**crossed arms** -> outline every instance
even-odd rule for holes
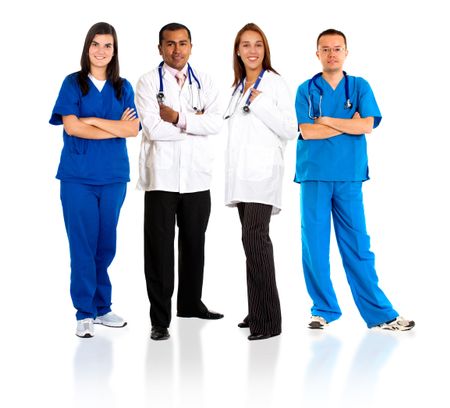
[[[358,135],[370,133],[372,132],[374,121],[374,117],[361,118],[358,112],[355,112],[354,116],[350,119],[344,119],[329,117],[320,117],[314,120],[314,123],[307,123],[299,124],[299,129],[304,140],[317,140],[330,138],[344,133],[352,135]]]
[[[79,118],[74,115],[63,116],[63,123],[65,131],[70,135],[86,139],[101,139],[122,138],[138,136],[139,128],[139,120],[136,116],[135,111],[131,108],[126,108],[120,120],[111,120],[94,117]]]

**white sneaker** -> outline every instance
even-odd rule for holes
[[[380,325],[374,327],[384,330],[399,331],[405,331],[410,330],[415,326],[415,322],[411,320],[408,320],[400,316],[397,317],[397,318],[392,321],[380,324]]]
[[[112,312],[110,312],[102,316],[98,316],[94,321],[95,324],[100,324],[105,326],[119,328],[123,327],[127,325],[127,322],[121,317]]]
[[[90,338],[94,336],[94,332],[93,319],[91,318],[86,318],[81,320],[77,320],[77,324],[76,333],[77,336],[83,338]]]
[[[308,326],[311,329],[322,329],[326,326],[328,325],[328,324],[324,318],[320,316],[311,316],[311,318],[310,322]]]

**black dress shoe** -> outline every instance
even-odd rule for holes
[[[150,336],[152,340],[165,340],[169,338],[170,336],[168,329],[164,327],[156,326],[152,326],[151,332],[151,336]]]
[[[216,320],[220,319],[224,317],[224,315],[219,313],[207,310],[206,310],[191,314],[189,313],[183,313],[178,312],[177,315],[179,317],[191,318],[191,317],[209,320]]]
[[[260,334],[256,333],[254,334],[250,334],[252,335],[248,336],[248,340],[252,341],[255,340],[262,340],[266,339],[280,335],[280,333],[266,334]]]
[[[241,328],[249,328],[249,323],[244,320],[244,321],[238,324],[238,327]]]

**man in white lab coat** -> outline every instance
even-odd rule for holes
[[[181,317],[195,317],[205,319],[220,319],[224,315],[208,310],[201,300],[203,280],[205,234],[210,214],[210,189],[212,162],[208,136],[218,133],[223,122],[218,100],[218,92],[207,75],[192,69],[188,62],[192,48],[190,31],[185,25],[170,22],[160,30],[158,48],[163,61],[157,68],[145,74],[139,79],[136,90],[136,103],[142,127],[142,138],[140,158],[140,174],[138,187],[145,191],[144,238],[145,275],[150,303],[151,335],[152,340],[164,340],[170,337],[168,330],[171,319],[171,299],[174,288],[174,249],[175,225],[178,225],[178,278],[177,315]]]

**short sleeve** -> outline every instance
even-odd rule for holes
[[[68,115],[74,115],[79,117],[80,111],[80,107],[81,91],[78,84],[77,78],[77,74],[71,74],[65,78],[62,85],[50,118],[49,123],[53,125],[62,125],[62,117]]]
[[[135,105],[135,97],[132,85],[130,83],[128,80],[124,79],[123,84],[123,92],[124,104],[125,108],[133,108],[137,118],[139,117],[137,109]],[[142,128],[142,126],[140,122],[139,125],[139,132]]]
[[[377,127],[381,121],[382,117],[373,92],[369,84],[365,79],[359,78],[359,97],[358,112],[362,118],[369,117],[374,117],[374,123],[373,128]]]
[[[308,110],[309,110],[307,90],[308,86],[308,80],[298,87],[296,95],[295,105],[297,120],[298,124],[309,123],[315,123],[309,116]]]
[[[133,108],[136,112],[137,115],[136,105],[135,107],[134,92],[132,86],[128,80],[124,79],[123,84],[123,90],[124,106],[127,108]]]

